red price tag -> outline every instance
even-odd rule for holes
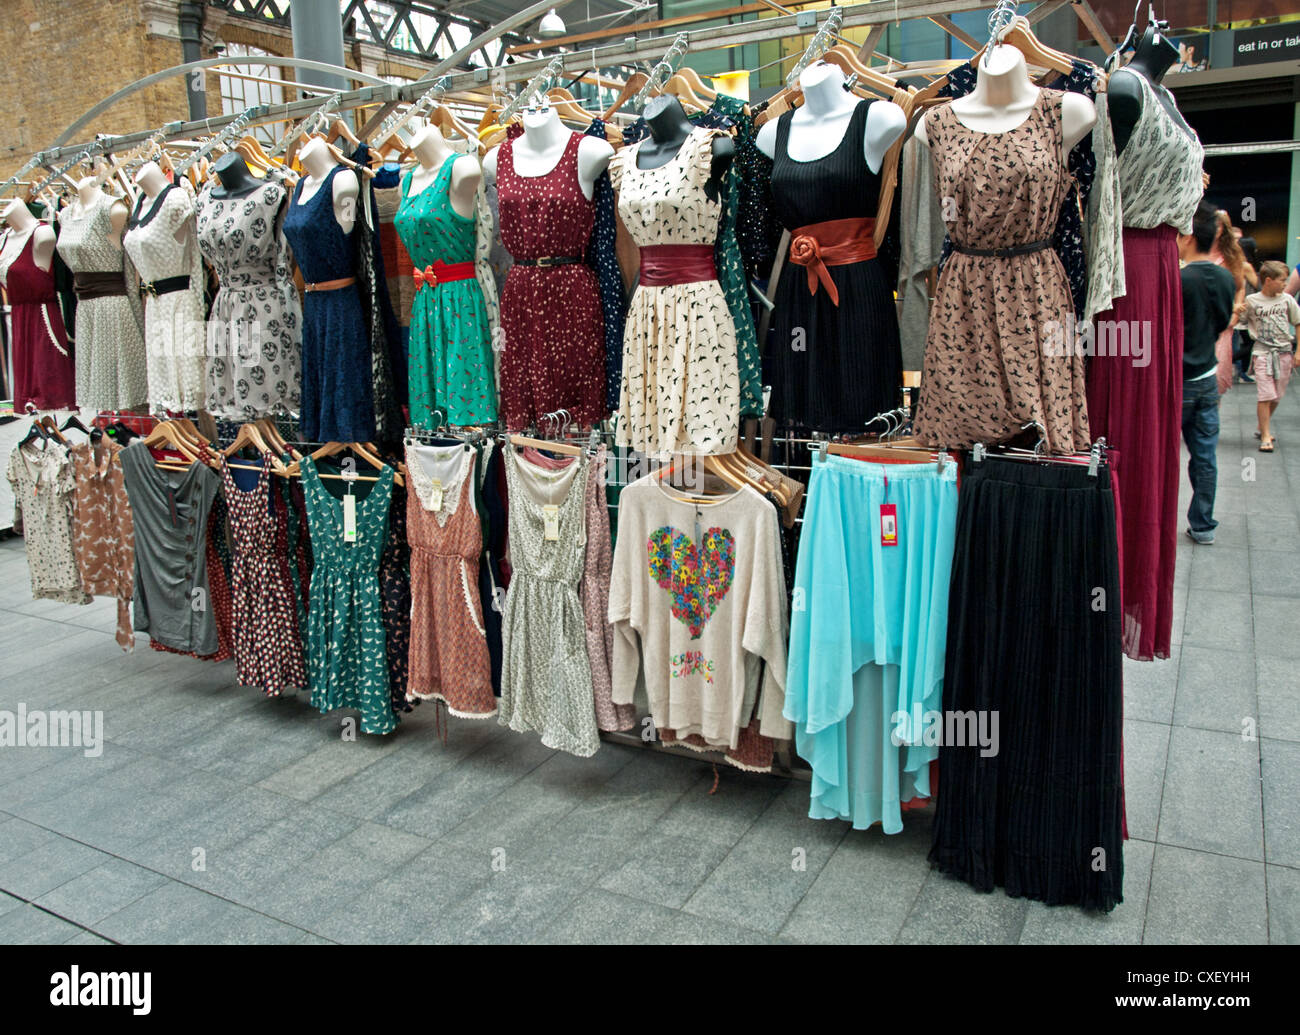
[[[898,534],[895,504],[882,504],[880,517],[881,523],[881,546],[898,546]]]

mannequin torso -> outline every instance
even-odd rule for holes
[[[645,109],[645,117],[651,135],[637,147],[636,166],[642,169],[654,169],[662,167],[674,159],[694,128],[677,98],[671,94],[654,98]],[[713,201],[718,200],[721,181],[734,158],[734,143],[728,136],[718,135],[713,139],[711,173],[705,187],[706,195]]]
[[[1150,25],[1137,45],[1133,59],[1124,67],[1111,74],[1107,86],[1107,104],[1117,153],[1123,152],[1142,113],[1144,101],[1143,86],[1137,77],[1142,76],[1154,86],[1159,85],[1163,76],[1178,56],[1178,49],[1168,38],[1157,32],[1154,26]],[[1169,115],[1178,123],[1184,122],[1169,91],[1156,89],[1155,93]]]
[[[789,156],[795,161],[812,162],[831,154],[841,143],[855,109],[862,100],[846,89],[843,71],[837,65],[819,62],[808,67],[799,77],[805,103],[791,118],[788,145]],[[864,136],[864,159],[872,173],[879,173],[888,149],[902,135],[907,123],[906,115],[896,103],[881,100],[874,102],[868,112]],[[770,158],[776,157],[777,120],[771,119],[760,128],[756,142],[759,149]]]
[[[548,107],[540,112],[525,112],[523,116],[524,133],[515,140],[512,149],[515,173],[524,178],[539,178],[547,175],[556,168],[568,144],[571,132],[560,120],[554,108]],[[584,196],[589,200],[593,199],[595,182],[607,168],[615,150],[608,142],[595,137],[584,137],[578,147],[578,177]],[[483,171],[489,182],[495,182],[499,146],[488,153],[483,164]]]
[[[301,182],[301,191],[297,200],[298,205],[306,204],[313,198],[329,175],[339,164],[322,138],[314,137],[299,151],[299,157],[306,174]],[[356,173],[344,167],[332,180],[333,208],[336,220],[345,233],[351,232],[355,223],[360,186]]]
[[[429,125],[415,136],[410,145],[419,162],[411,173],[408,197],[414,197],[432,185],[447,161],[453,162],[449,192],[450,203],[453,210],[465,219],[473,216],[475,195],[483,179],[483,170],[475,156],[458,152],[449,146],[436,126]]]
[[[1038,98],[1039,89],[1030,81],[1024,55],[1017,49],[1008,45],[994,45],[986,57],[979,60],[976,87],[972,93],[951,102],[951,108],[958,121],[968,129],[978,133],[999,134],[1010,132],[1025,122]],[[1069,151],[1096,125],[1097,115],[1095,105],[1086,96],[1065,92],[1062,96],[1062,160],[1068,160]],[[916,129],[917,136],[929,145],[923,119]]]
[[[142,190],[145,198],[150,204],[156,201],[160,195],[171,183],[158,165],[151,161],[142,166],[135,178],[135,182]],[[175,235],[177,240],[181,240],[189,231],[191,221],[185,220],[177,227]]]
[[[253,175],[242,155],[234,150],[219,158],[214,167],[220,184],[211,187],[212,196],[218,198],[243,197],[253,192],[266,182]]]
[[[55,233],[52,227],[40,221],[30,212],[22,201],[14,199],[4,211],[4,219],[11,231],[0,256],[0,264],[6,269],[26,245],[27,237],[33,238],[32,253],[33,262],[43,271],[48,272],[51,268],[55,244]]]
[[[113,200],[110,212],[110,221],[112,229],[108,237],[114,247],[121,249],[121,235],[129,215],[129,207],[120,200]],[[102,193],[99,183],[95,177],[84,177],[77,185],[79,202],[84,210],[89,210],[98,200]]]

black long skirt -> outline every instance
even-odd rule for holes
[[[1092,477],[1086,468],[988,458],[968,466],[960,493],[950,599],[944,694],[945,712],[997,712],[998,752],[984,758],[980,746],[941,746],[937,803],[930,859],[938,868],[985,892],[1001,885],[1008,895],[1108,911],[1122,900],[1122,619],[1114,501],[1110,476],[1104,466]]]
[[[902,364],[896,305],[878,259],[827,268],[840,296],[836,306],[820,283],[815,295],[809,291],[806,268],[786,260],[776,292],[773,316],[764,357],[765,380],[773,387],[768,412],[779,423],[830,433],[863,433],[872,417],[901,405]],[[870,430],[884,430],[879,423]]]

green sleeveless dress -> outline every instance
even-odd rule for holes
[[[495,360],[485,303],[478,281],[472,274],[468,278],[418,286],[411,312],[408,367],[411,423],[428,427],[490,423],[497,419]],[[447,264],[475,262],[476,219],[459,216],[452,207],[449,196],[452,167],[457,155],[445,161],[431,184],[413,196],[410,192],[412,171],[402,179],[402,199],[393,224],[417,271],[422,271],[439,261]],[[442,419],[433,419],[434,409],[441,411]]]
[[[398,724],[390,701],[385,635],[379,579],[379,560],[387,536],[388,518],[394,471],[384,465],[376,482],[358,482],[355,487],[369,486],[369,492],[357,491],[355,509],[356,541],[345,543],[345,505],[325,487],[310,455],[300,462],[314,560],[310,588],[307,647],[311,704],[324,714],[339,708],[355,708],[361,712],[361,732],[386,735]]]

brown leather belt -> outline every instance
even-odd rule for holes
[[[874,218],[857,217],[821,222],[791,230],[790,262],[806,267],[809,292],[816,295],[819,285],[825,287],[833,304],[839,305],[838,288],[827,270],[830,266],[851,264],[871,260],[877,256],[873,238],[875,223]]]
[[[128,295],[124,274],[120,272],[79,272],[74,274],[74,291],[77,298],[82,301],[101,297]]]
[[[639,284],[646,287],[669,286],[717,279],[714,257],[714,246],[706,244],[643,245],[640,250],[640,275]]]
[[[307,292],[339,290],[356,284],[356,276],[321,282],[311,283],[305,283],[305,289]]]

